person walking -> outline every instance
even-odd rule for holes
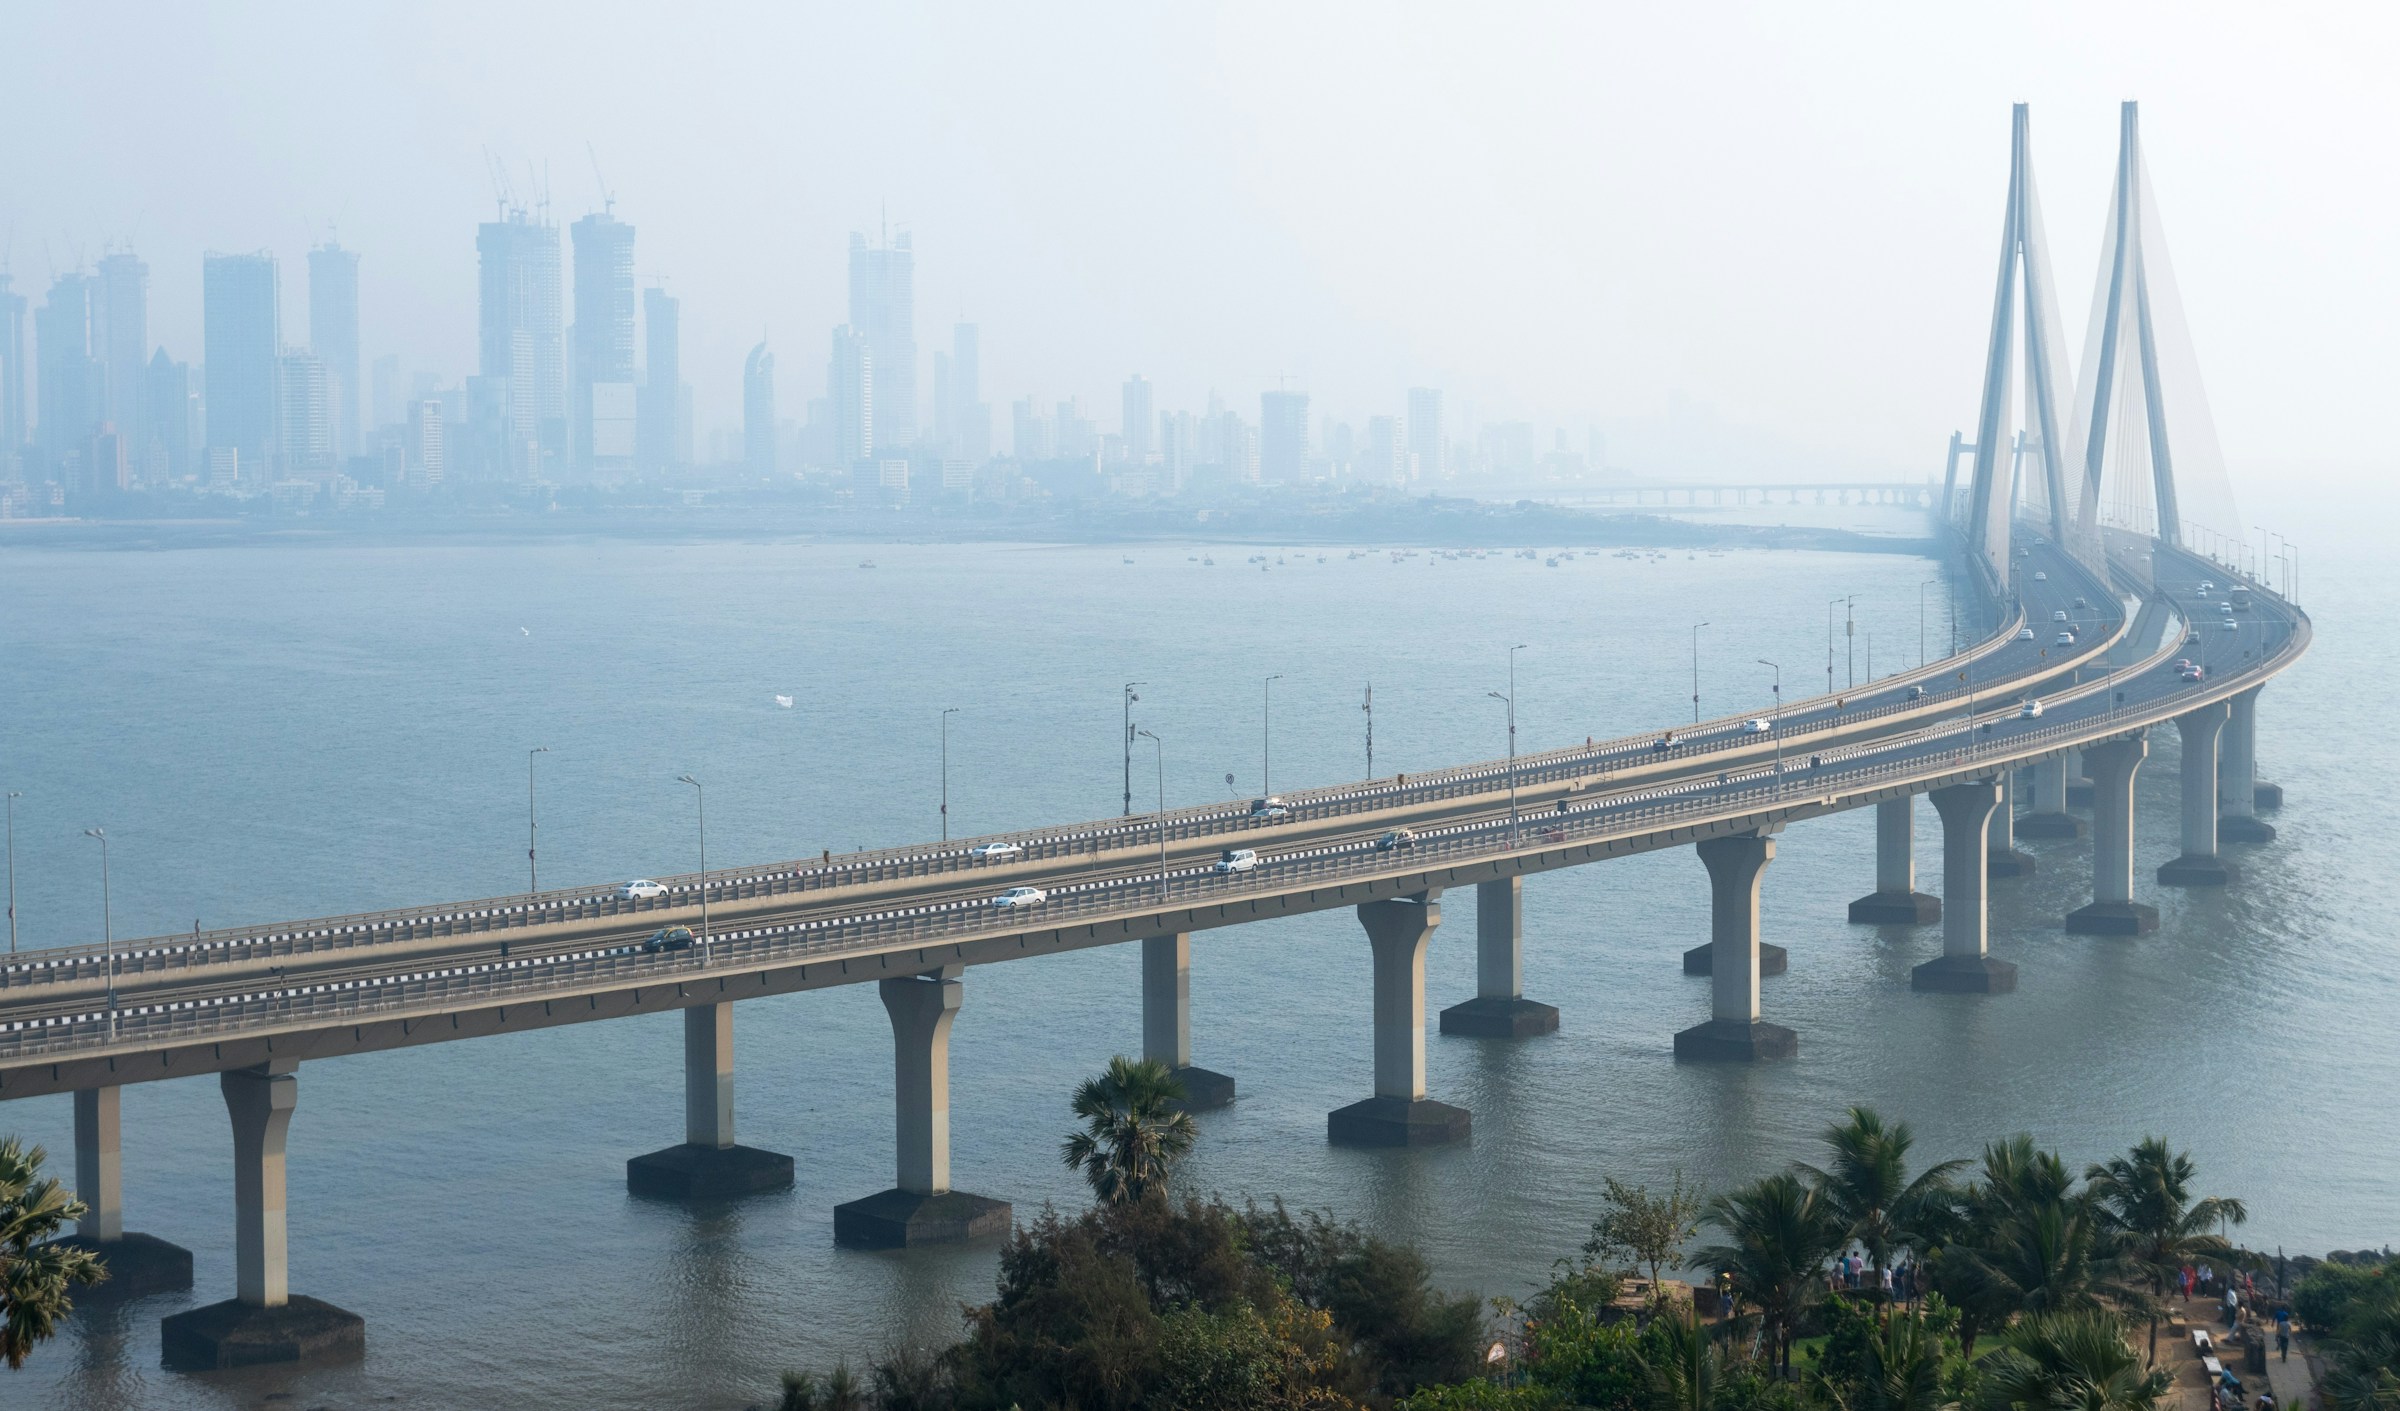
[[[2229,1281],[2223,1297],[2223,1304],[2226,1326],[2229,1330],[2238,1326],[2240,1299],[2239,1290]]]
[[[2288,1357],[2291,1338],[2289,1322],[2279,1319],[2276,1334],[2276,1344],[2279,1360],[2288,1362]]]

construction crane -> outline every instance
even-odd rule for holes
[[[603,203],[603,213],[613,215],[614,194],[612,189],[606,181],[597,160],[596,153],[591,142],[586,140],[587,153]]]

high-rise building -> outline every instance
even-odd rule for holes
[[[646,366],[637,413],[637,462],[646,473],[664,472],[683,463],[682,408],[682,381],[680,373],[680,301],[661,287],[643,290]]]
[[[1288,391],[1270,391],[1262,394],[1262,418],[1260,426],[1258,459],[1259,479],[1265,483],[1290,484],[1308,479],[1309,430],[1307,393]]]
[[[572,437],[577,465],[584,474],[602,480],[622,478],[632,467],[636,446],[636,364],[634,254],[635,228],[605,211],[584,216],[571,227],[574,256],[573,382]]]
[[[508,208],[500,220],[479,225],[479,374],[485,381],[485,395],[498,411],[499,469],[522,477],[543,471],[542,461],[563,454],[567,411],[561,319],[560,247],[556,225],[529,217],[524,208]]]
[[[1166,487],[1170,492],[1179,493],[1186,487],[1191,470],[1196,462],[1196,420],[1190,412],[1171,412],[1161,414],[1159,420],[1159,451]]]
[[[290,351],[280,358],[278,396],[282,474],[287,478],[305,476],[330,470],[336,462],[332,436],[331,385],[324,363],[312,352]]]
[[[980,376],[980,332],[977,324],[961,322],[954,325],[951,358],[951,454],[977,464],[990,457],[992,444],[992,418],[990,406],[983,400]]]
[[[28,433],[25,396],[26,379],[25,346],[26,299],[12,290],[12,275],[0,270],[0,480],[9,479],[15,469],[14,460],[26,443]]]
[[[1152,451],[1152,437],[1154,421],[1152,385],[1137,373],[1122,386],[1122,404],[1121,437],[1126,461],[1137,467],[1146,464]]]
[[[428,399],[412,403],[409,410],[404,455],[408,478],[413,482],[430,486],[442,483],[446,468],[445,420],[441,401]]]
[[[763,340],[747,356],[744,371],[744,446],[746,467],[754,475],[766,476],[775,473],[777,460],[774,373],[774,357]]]
[[[878,444],[877,416],[879,409],[878,369],[872,350],[850,325],[834,329],[828,373],[828,398],[833,420],[833,452],[837,465],[847,467],[870,458]]]
[[[1405,424],[1408,451],[1414,457],[1416,477],[1426,480],[1446,479],[1451,471],[1445,454],[1442,395],[1438,389],[1412,388],[1408,390]]]
[[[155,350],[144,371],[144,404],[147,421],[138,438],[145,460],[142,478],[147,481],[177,482],[195,469],[192,453],[193,408],[189,365],[170,359],[163,348]]]
[[[852,233],[849,250],[849,325],[864,346],[876,372],[875,442],[879,446],[901,448],[915,441],[918,427],[913,281],[913,245],[908,233],[871,243],[863,233]]]
[[[322,367],[327,394],[331,457],[340,462],[362,451],[364,431],[360,418],[360,350],[358,304],[358,254],[331,242],[309,251],[309,292],[310,348]]]
[[[1408,455],[1400,419],[1392,416],[1377,416],[1368,418],[1364,453],[1360,462],[1360,477],[1370,481],[1399,485],[1408,482]]]
[[[123,440],[131,441],[148,420],[144,413],[145,371],[150,350],[147,331],[148,268],[145,262],[131,252],[116,252],[103,256],[97,264],[91,313],[93,354],[102,364],[104,372],[100,419],[115,424]]]
[[[35,434],[38,468],[44,477],[72,483],[89,441],[104,418],[104,369],[93,344],[92,309],[97,281],[90,275],[78,273],[57,276],[35,316],[38,412]]]
[[[207,447],[234,451],[241,473],[262,474],[278,440],[277,375],[281,344],[278,269],[273,254],[262,252],[248,255],[209,255],[204,258],[204,398]]]

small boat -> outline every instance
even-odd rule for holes
[[[862,569],[866,569],[870,570],[876,567],[875,561],[869,560],[864,560],[858,565]]]
[[[1130,565],[1134,564],[1135,560],[1129,556],[1127,556],[1122,559],[1123,564]]]
[[[1202,558],[1202,566],[1214,566],[1214,561],[1213,556]]]
[[[791,709],[794,705],[794,697],[787,695],[778,694],[773,697],[778,708]]]

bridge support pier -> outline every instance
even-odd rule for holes
[[[792,1186],[795,1168],[791,1156],[736,1144],[734,1137],[734,1060],[731,1000],[690,1006],[683,1011],[686,1117],[685,1142],[627,1160],[627,1186],[633,1194],[661,1199],[717,1200]]]
[[[2034,766],[2031,811],[2015,820],[2014,829],[2019,836],[2031,839],[2071,839],[2081,836],[2082,824],[2067,811],[2067,761],[2062,757],[2037,762]]]
[[[1793,1057],[1797,1051],[1797,1036],[1791,1029],[1761,1022],[1758,901],[1762,877],[1776,850],[1772,837],[1760,832],[1704,840],[1695,845],[1711,883],[1711,1019],[1675,1035],[1674,1052],[1678,1061],[1747,1061]]]
[[[222,1072],[220,1080],[234,1135],[236,1223],[236,1298],[166,1317],[161,1324],[162,1363],[174,1370],[220,1370],[241,1366],[360,1356],[364,1349],[364,1323],[357,1314],[288,1291],[286,1141],[297,1094],[296,1060],[280,1059],[259,1066]]]
[[[1193,1066],[1191,1059],[1190,988],[1190,932],[1180,932],[1145,938],[1142,944],[1142,997],[1143,1057],[1165,1063],[1186,1091],[1178,1106],[1187,1112],[1228,1106],[1235,1098],[1235,1080],[1230,1076]]]
[[[953,965],[919,976],[883,979],[878,986],[894,1032],[897,1178],[893,1189],[835,1207],[835,1241],[858,1248],[898,1248],[969,1241],[1008,1233],[1013,1213],[1009,1203],[951,1189],[948,1050],[950,1029],[963,1000],[962,967]]]
[[[1886,925],[1922,925],[1940,919],[1944,907],[1941,899],[1916,891],[1913,846],[1913,794],[1876,804],[1876,891],[1849,904],[1848,918],[1851,923]],[[1767,972],[1762,953],[1762,974]]]
[[[2133,902],[2134,779],[2147,753],[2146,733],[2137,733],[2130,737],[2089,746],[2081,752],[2094,785],[2094,902],[2067,915],[2064,929],[2080,934],[2137,935],[2157,930],[2157,909]]]
[[[2157,875],[2160,884],[2176,886],[2224,886],[2232,879],[2235,870],[2218,855],[2219,743],[2231,716],[2228,703],[2221,701],[2194,710],[2176,718],[2182,749],[2179,785],[2181,809],[2181,855],[2159,867]]]
[[[1557,1031],[1560,1012],[1553,1006],[1525,999],[1522,992],[1523,878],[1514,877],[1479,883],[1477,889],[1477,998],[1444,1009],[1438,1018],[1441,1033],[1477,1037],[1516,1039]]]
[[[1917,966],[1912,973],[1912,989],[1948,993],[2003,993],[2015,990],[2017,974],[2014,964],[1991,958],[1988,953],[1988,881],[1991,874],[1990,828],[1993,817],[2005,808],[2005,787],[1995,781],[1982,781],[1937,788],[1929,795],[1943,823],[1943,955]]]
[[[2260,789],[2256,776],[2256,704],[2262,686],[2239,693],[2230,700],[2230,720],[2220,746],[2220,773],[2218,791],[2220,812],[2219,833],[2221,841],[2251,843],[2271,842],[2276,836],[2275,828],[2257,817]]]
[[[110,1276],[104,1282],[76,1291],[78,1305],[129,1301],[153,1293],[189,1289],[193,1282],[193,1256],[189,1250],[151,1235],[124,1231],[121,1164],[120,1089],[113,1085],[74,1092],[75,1197],[88,1206],[74,1233],[55,1242],[92,1251],[104,1260]]]
[[[1988,826],[1988,875],[1992,878],[2014,878],[2034,875],[2037,860],[2030,854],[2015,848],[2014,770],[2003,770],[1997,782],[1999,801]]]
[[[1430,890],[1413,897],[1363,903],[1356,909],[1372,948],[1374,1096],[1328,1114],[1328,1138],[1336,1145],[1385,1147],[1433,1145],[1466,1140],[1471,1133],[1471,1114],[1465,1109],[1431,1100],[1426,1096],[1424,1022],[1424,959],[1430,939],[1441,920],[1438,891]]]
[[[2096,807],[2097,785],[2089,770],[2082,749],[2069,751],[2064,761],[2065,775],[2064,789],[2067,807],[2079,809],[2090,809]]]

